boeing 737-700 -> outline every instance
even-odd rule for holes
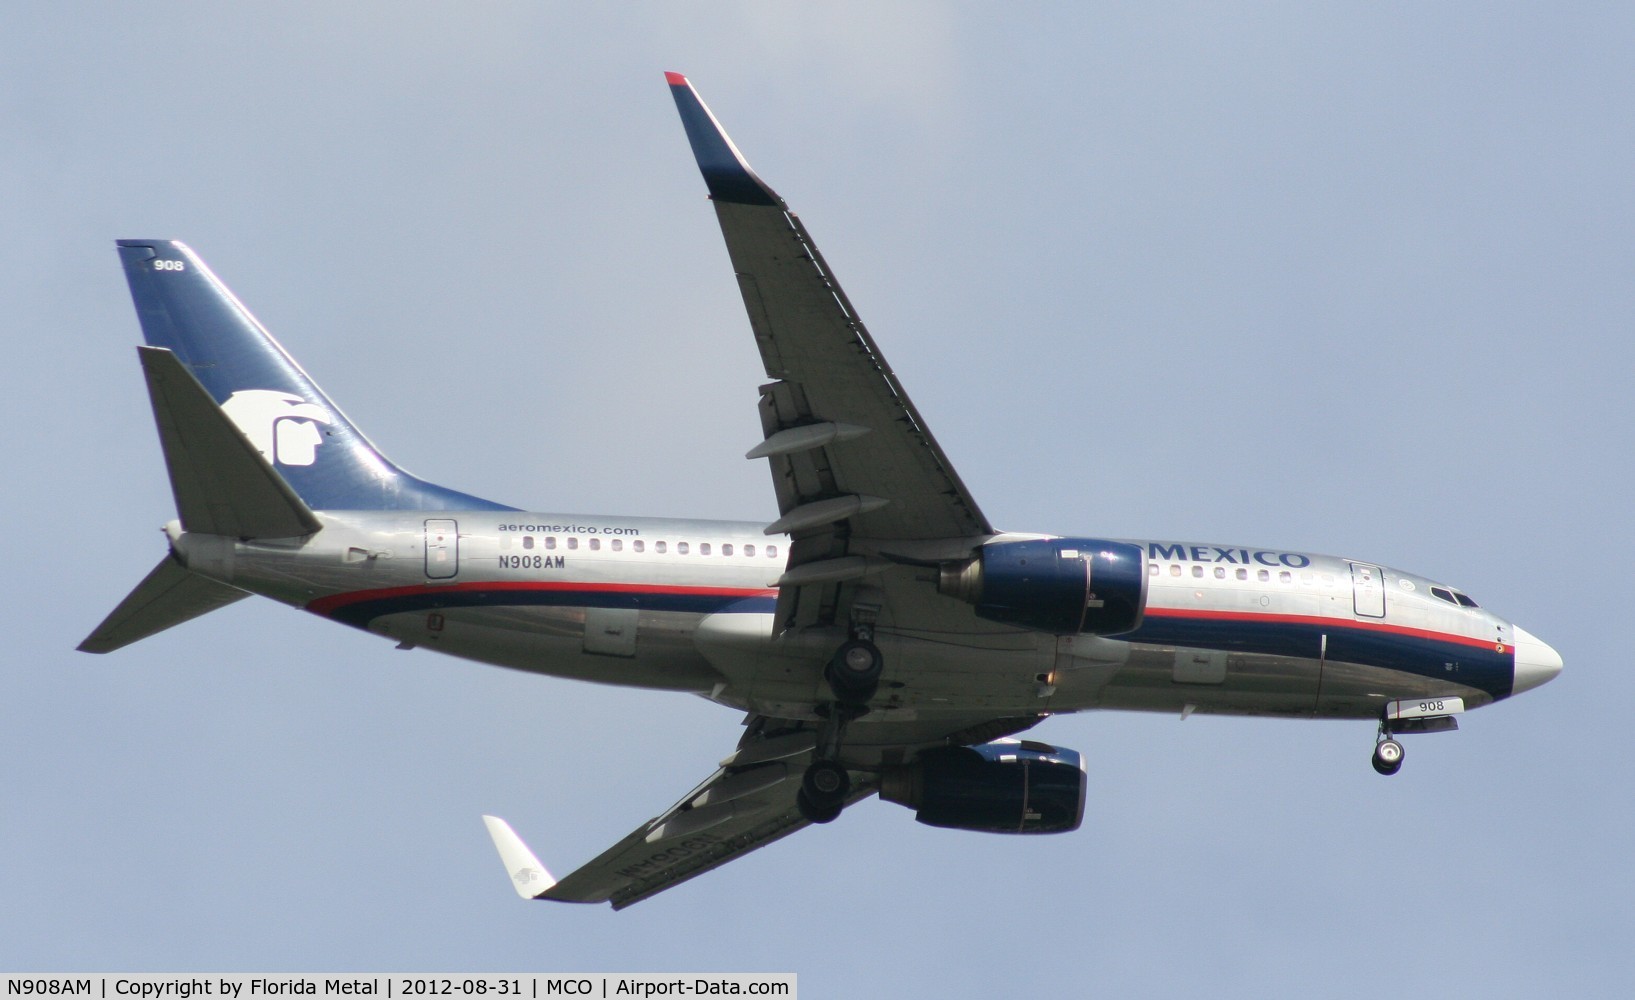
[[[747,455],[768,464],[780,515],[772,524],[528,512],[433,484],[404,472],[370,443],[187,245],[162,239],[117,241],[147,347],[138,348],[177,508],[161,562],[79,648],[103,654],[254,593],[409,646],[539,674],[696,694],[744,715],[742,738],[704,781],[604,853],[557,881],[504,820],[484,818],[508,873],[522,897],[628,906],[877,794],[936,826],[1006,834],[1076,830],[1082,820],[1087,782],[1079,753],[1022,735],[1051,715],[1100,709],[1368,720],[1375,728],[1373,767],[1386,775],[1402,766],[1401,734],[1457,729],[1457,715],[1540,686],[1562,670],[1556,651],[1453,586],[1361,559],[1234,544],[1076,537],[996,530],[964,485],[797,216],[749,166],[685,77],[667,79],[720,225],[768,381],[758,389],[763,438]]]

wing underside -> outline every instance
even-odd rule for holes
[[[505,824],[490,818],[489,827],[501,856],[521,895],[536,899],[586,903],[609,902],[618,910],[719,866],[809,825],[795,805],[802,769],[814,746],[813,731],[797,726],[770,737],[755,737],[724,761],[715,772],[676,804],[558,882],[552,878],[520,841]],[[871,775],[857,774],[847,804],[870,795],[876,788]]]
[[[881,353],[799,218],[750,168],[686,79],[671,73],[670,86],[710,193],[769,383],[761,387],[760,414],[765,440],[748,454],[768,458],[781,516],[767,531],[793,536],[788,568],[780,583],[777,623],[780,630],[832,624],[845,619],[855,586],[892,565],[892,550],[924,551],[927,543],[940,543],[940,552],[966,553],[993,531]]]
[[[781,516],[766,532],[791,536],[788,561],[779,580],[774,641],[811,629],[859,638],[900,611],[895,627],[936,631],[939,642],[956,633],[991,632],[962,604],[936,592],[936,562],[966,558],[994,532],[917,411],[801,222],[751,169],[684,76],[666,76],[715,208],[766,375],[759,402],[764,439],[745,457],[768,460]],[[739,857],[840,811],[802,809],[803,780],[818,771],[844,769],[833,795],[849,805],[878,791],[882,773],[932,747],[998,738],[1034,726],[1039,716],[993,718],[978,714],[925,720],[879,712],[864,722],[833,724],[867,711],[851,703],[845,712],[791,719],[751,714],[739,748],[682,800],[558,882],[507,824],[490,817],[489,830],[520,895],[528,898],[630,905]]]
[[[817,732],[808,724],[750,716],[740,745],[710,776],[664,812],[646,822],[603,853],[557,881],[503,820],[486,816],[491,837],[518,892],[523,898],[583,903],[609,902],[619,910],[709,871],[810,825],[795,803],[805,767],[812,760]],[[994,739],[1025,730],[1039,721],[1034,717],[868,726],[848,752],[858,768],[850,771],[851,787],[847,807],[877,792],[881,761],[909,759],[919,748]]]

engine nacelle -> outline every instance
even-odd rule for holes
[[[1028,740],[1002,740],[978,746],[941,748],[922,753],[909,765],[887,768],[881,775],[880,798],[915,808],[917,821],[931,826],[996,833],[1052,833],[1076,830],[1082,822],[1086,791],[1086,778],[1080,753]]]
[[[992,542],[982,547],[974,560],[942,566],[938,590],[974,605],[979,617],[1061,635],[1087,634],[1116,635],[1133,631],[1142,623],[1147,595],[1146,559],[1143,550],[1135,544],[1091,539],[1058,538],[1037,540]]]

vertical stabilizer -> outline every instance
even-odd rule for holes
[[[173,353],[252,444],[309,508],[317,509],[416,509],[457,510],[510,508],[420,480],[390,463],[354,426],[192,250],[178,241],[120,240],[118,248],[147,343]]]

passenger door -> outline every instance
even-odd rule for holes
[[[455,577],[458,572],[458,536],[457,521],[450,519],[427,519],[425,523],[425,575],[430,579],[447,579]]]
[[[1367,564],[1350,562],[1354,596],[1354,608],[1358,617],[1385,618],[1386,612],[1383,573],[1380,567]]]

